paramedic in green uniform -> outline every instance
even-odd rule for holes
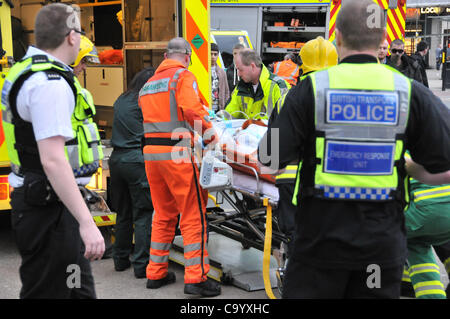
[[[114,149],[109,161],[111,180],[111,195],[113,208],[117,214],[115,233],[116,238],[113,248],[113,256],[115,271],[122,271],[133,265],[135,278],[145,278],[149,257],[151,230],[151,224],[153,209],[148,182],[146,176],[141,146],[141,140],[143,135],[142,116],[141,110],[138,105],[138,95],[141,88],[154,73],[154,68],[148,67],[137,74],[129,85],[128,90],[119,97],[114,104],[114,118],[111,143]],[[134,226],[134,251],[133,248],[133,224]]]
[[[423,298],[446,299],[446,294],[441,278],[440,271],[433,252],[432,246],[439,246],[450,241],[450,184],[434,186],[428,185],[411,178],[410,183],[410,203],[405,216],[406,229],[407,233],[408,261],[408,271],[410,279],[414,289],[416,298]]]

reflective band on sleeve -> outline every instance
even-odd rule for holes
[[[168,263],[169,257],[169,255],[162,256],[150,255],[150,261],[151,261],[155,263]]]
[[[160,250],[164,250],[166,251],[170,249],[172,244],[170,243],[163,243],[155,242],[151,242],[151,249]]]
[[[352,199],[375,200],[388,200],[393,198],[390,195],[391,191],[396,190],[389,188],[373,188],[351,187],[328,186],[320,185],[316,185],[320,189],[324,191],[324,197],[328,198],[345,199]]]

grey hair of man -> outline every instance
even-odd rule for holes
[[[253,63],[257,66],[255,67],[261,68],[262,66],[262,60],[258,53],[255,51],[251,49],[244,49],[239,52],[242,64],[246,66],[250,66],[252,62]]]
[[[241,43],[236,43],[233,47],[232,51],[233,50],[238,50],[243,49],[246,47]]]
[[[385,36],[385,21],[383,9],[377,4],[371,0],[346,0],[342,5],[336,21],[336,27],[342,35],[342,40],[345,47],[351,50],[361,51],[368,50],[378,50],[380,44]]]
[[[38,13],[35,20],[35,28],[34,30],[36,45],[39,49],[48,50],[53,50],[59,47],[64,41],[66,37],[71,30],[75,30],[80,31],[80,22],[77,11],[70,5],[59,3],[53,3],[43,7]]]
[[[190,55],[192,51],[190,45],[188,41],[181,37],[177,37],[172,39],[171,39],[168,44],[166,52],[168,58],[172,58],[176,56],[182,57],[182,56],[186,55]]]

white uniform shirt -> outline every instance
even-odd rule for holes
[[[74,94],[70,86],[64,78],[49,80],[44,72],[37,72],[25,81],[18,93],[17,98],[17,111],[22,119],[32,123],[34,135],[37,141],[56,136],[63,136],[66,141],[74,138],[72,129],[71,118],[75,104]],[[30,46],[27,51],[25,58],[35,55],[45,55],[56,61],[62,63],[67,70],[73,70],[61,61],[49,54],[37,48]],[[12,172],[9,176],[9,182],[12,187],[19,187],[23,185],[23,179]]]

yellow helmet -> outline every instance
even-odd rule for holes
[[[97,50],[94,45],[86,36],[82,35],[81,36],[80,47],[78,55],[75,61],[71,66],[73,67],[77,66],[84,57],[86,57],[87,61],[90,63],[94,63],[99,64],[100,62],[98,55]]]
[[[303,64],[299,67],[303,69],[303,74],[305,74],[312,71],[316,71],[321,69],[335,65],[338,63],[338,56],[337,51],[334,45],[329,41],[320,36],[316,37],[318,38],[309,41],[303,46],[299,54]]]
[[[116,15],[117,19],[122,26],[123,26],[123,13],[121,9],[120,11],[116,13]]]

